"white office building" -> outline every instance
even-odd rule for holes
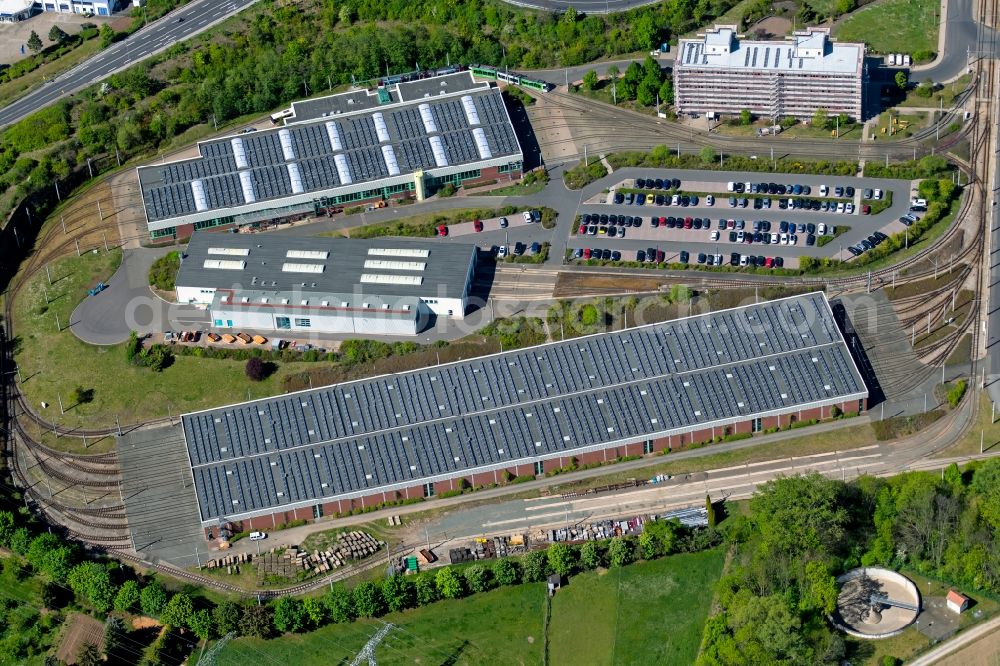
[[[811,28],[794,33],[783,41],[754,41],[741,39],[735,26],[717,26],[696,38],[681,39],[674,67],[675,107],[678,114],[737,114],[746,109],[761,117],[773,118],[792,117],[809,120],[818,108],[824,108],[831,114],[846,114],[855,120],[863,117],[863,93],[866,76],[864,63],[865,45],[858,43],[837,43],[832,41],[827,28]]]

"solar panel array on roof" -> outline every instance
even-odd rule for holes
[[[142,189],[150,221],[194,213],[197,209],[190,182],[201,180],[208,209],[227,208],[302,192],[326,190],[360,181],[373,180],[440,166],[461,164],[521,152],[500,96],[495,90],[488,93],[467,95],[462,98],[429,99],[416,106],[384,109],[368,114],[348,116],[230,137],[200,144],[203,157],[160,166],[144,167],[142,171],[156,173]],[[470,131],[470,119],[481,126],[488,150],[477,150],[477,140]],[[252,170],[251,186],[246,186],[241,171]],[[393,147],[391,154],[379,148],[387,143]],[[428,141],[432,136],[440,146],[440,151]],[[337,169],[337,162],[343,162],[347,169]],[[335,163],[334,155],[342,155]]]
[[[610,442],[635,441],[662,433],[748,419],[756,415],[842,401],[868,395],[822,294],[817,293],[656,325],[593,336],[405,373],[358,381],[184,416],[182,420],[204,520],[275,508],[287,504],[415,485],[428,479],[604,446]]]

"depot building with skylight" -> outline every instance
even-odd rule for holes
[[[179,303],[202,305],[209,310],[212,327],[219,330],[329,334],[416,335],[431,325],[435,317],[463,318],[469,306],[469,293],[476,265],[477,251],[475,245],[389,239],[366,240],[288,237],[281,235],[258,236],[197,232],[192,236],[176,278],[176,296]]]

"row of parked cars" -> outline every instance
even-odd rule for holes
[[[679,189],[681,186],[681,181],[676,178],[650,178],[648,179],[640,178],[635,179],[635,189],[661,190],[666,189]]]
[[[867,251],[872,249],[888,239],[887,235],[880,231],[875,231],[875,232],[855,245],[849,246],[848,249],[854,256],[858,256]]]
[[[855,205],[850,202],[823,201],[816,199],[788,199],[777,199],[777,208],[781,210],[798,210],[846,214],[855,214]],[[751,207],[756,210],[772,208],[772,202],[771,198],[757,198],[751,199],[733,196],[729,198],[729,207],[734,208],[746,208]],[[870,214],[871,210],[869,205],[862,205],[861,214]]]
[[[517,257],[523,255],[526,251],[531,255],[538,255],[541,251],[541,244],[537,242],[530,243],[530,246],[520,242],[515,242],[512,246],[502,245],[493,247],[493,254],[498,259],[505,259],[509,256]]]
[[[729,266],[741,267],[781,268],[785,264],[782,257],[767,257],[760,255],[743,254],[734,252],[729,257]],[[621,252],[616,250],[593,248],[579,248],[574,253],[574,259],[587,260],[619,261],[623,258]],[[662,249],[651,247],[644,250],[636,250],[636,261],[646,263],[663,263],[666,259],[666,253]],[[722,266],[725,262],[722,254],[698,253],[695,261],[700,265],[715,266]],[[681,250],[678,255],[677,262],[683,264],[690,264],[691,256],[687,250]]]
[[[615,204],[633,205],[642,206],[646,205],[665,206],[675,206],[686,207],[699,205],[700,201],[698,195],[678,194],[665,194],[626,193],[616,192],[613,198]],[[714,196],[710,194],[705,197],[705,206],[714,206],[715,200]]]

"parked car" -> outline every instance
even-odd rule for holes
[[[689,263],[690,256],[688,251],[682,250],[679,255],[680,263],[685,264]]]
[[[448,234],[448,227],[443,224],[437,226],[437,233],[439,237],[446,237]]]
[[[482,221],[478,219],[476,219],[473,224],[475,232],[482,232],[484,227]]]
[[[267,538],[267,533],[255,531],[250,533],[249,538],[250,541],[258,541],[263,540]]]
[[[714,196],[710,194],[706,196],[705,202],[706,206],[710,207],[714,206],[715,200]]]
[[[505,259],[508,255],[508,249],[506,245],[502,245],[498,248],[497,257],[499,259]]]
[[[499,224],[500,228],[506,228],[510,225],[506,217],[500,217],[499,220]]]

